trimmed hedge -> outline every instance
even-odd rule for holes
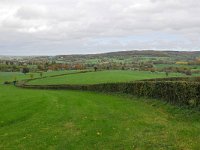
[[[149,79],[139,80],[142,81],[183,81],[196,82],[200,82],[200,77],[170,77],[168,78],[157,78]]]
[[[42,89],[60,89],[81,90],[94,91],[103,92],[113,92],[124,93],[139,96],[162,99],[166,101],[174,104],[183,105],[187,105],[198,106],[200,103],[200,83],[198,82],[176,81],[136,81],[138,82],[126,83],[106,83],[102,84],[86,85],[34,85],[18,84],[19,87],[27,88]]]

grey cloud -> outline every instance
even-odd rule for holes
[[[5,54],[11,51],[15,54],[22,54],[28,52],[32,54],[52,54],[61,53],[65,54],[74,53],[93,53],[101,51],[128,49],[159,49],[194,50],[200,50],[200,21],[199,17],[200,9],[200,1],[196,0],[133,0],[75,0],[59,0],[55,1],[51,0],[28,0],[2,0],[0,3],[0,54]],[[141,37],[145,38],[149,36],[151,34],[151,40],[140,41]],[[161,39],[157,39],[160,34],[164,35]],[[132,36],[139,37],[135,39],[131,39]],[[176,39],[170,40],[173,35]],[[101,38],[101,42],[97,40]]]
[[[18,18],[27,20],[31,19],[38,19],[46,17],[47,13],[46,15],[46,11],[45,7],[43,7],[35,5],[36,6],[32,5],[34,6],[21,6],[17,11],[15,15],[15,17],[20,17]]]

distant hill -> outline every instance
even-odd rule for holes
[[[135,50],[131,51],[123,51],[113,52],[97,54],[93,54],[79,55],[59,55],[54,57],[71,58],[90,58],[108,57],[117,57],[121,56],[126,57],[145,57],[174,57],[178,58],[178,57],[187,59],[193,59],[197,57],[200,57],[200,51],[165,51],[147,50]]]
[[[99,58],[101,59],[105,57],[110,58],[117,58],[121,57],[122,58],[139,57],[166,57],[164,58],[169,57],[170,59],[181,60],[192,60],[198,57],[200,58],[200,51],[167,51],[149,50],[135,50],[131,51],[124,51],[112,52],[96,54],[88,54],[70,55],[66,55],[48,56],[1,56],[0,54],[0,60],[11,60],[13,59],[18,60],[22,59],[37,60],[56,60],[61,59],[65,60],[78,59],[94,59]]]

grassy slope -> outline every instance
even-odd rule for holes
[[[135,148],[142,149],[198,149],[200,145],[198,141],[200,141],[200,120],[199,113],[193,113],[188,110],[181,110],[176,107],[164,104],[160,102],[134,98],[130,99],[125,97],[88,92],[68,91],[46,91],[22,89],[16,88],[12,86],[1,85],[0,88],[0,136],[0,149],[84,149],[131,149]]]
[[[165,74],[166,73],[155,73],[140,71],[100,71],[98,72],[92,72],[80,74],[76,74],[63,76],[57,77],[48,78],[36,80],[29,82],[29,84],[43,84],[41,85],[50,84],[93,84],[97,83],[116,82],[123,82],[137,80],[153,78],[161,78],[166,77]],[[181,76],[181,74],[176,74],[172,73],[174,74],[170,74],[170,76]]]
[[[17,80],[28,79],[30,78],[30,74],[33,74],[35,78],[36,77],[40,77],[40,74],[38,73],[29,73],[25,75],[23,73],[17,72],[0,72],[0,83],[2,83],[6,81],[13,81],[15,78],[16,76]],[[65,71],[59,71],[47,72],[43,72],[43,76],[48,76],[61,74],[73,72],[77,72],[74,70],[69,70]]]

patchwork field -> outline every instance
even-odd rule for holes
[[[156,78],[162,78],[166,77],[165,73],[155,73],[143,71],[115,71],[111,70],[113,71],[104,71],[92,72],[77,74],[66,75],[64,76],[52,77],[41,79],[31,81],[27,84],[37,84],[41,85],[52,84],[90,84],[104,83],[119,82],[127,82],[137,80],[147,79]],[[171,77],[184,76],[184,75],[176,73],[173,73],[168,76]]]

